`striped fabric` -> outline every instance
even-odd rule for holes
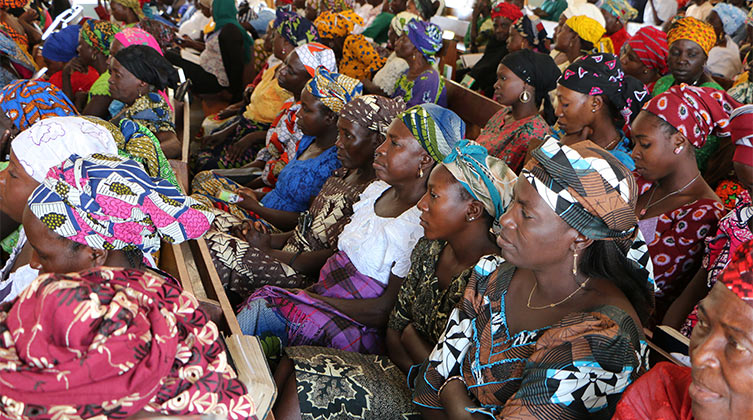
[[[668,71],[668,63],[667,65],[668,49],[667,34],[659,29],[651,26],[647,26],[639,30],[632,38],[630,38],[627,42],[643,64],[649,68],[653,69],[660,75],[665,75]]]

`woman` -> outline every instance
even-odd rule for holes
[[[254,291],[265,284],[289,288],[308,286],[314,282],[326,260],[335,252],[339,235],[352,213],[352,207],[362,192],[375,178],[373,166],[374,151],[384,141],[386,129],[403,107],[399,102],[379,96],[365,95],[354,99],[347,103],[340,112],[338,118],[337,156],[343,168],[334,172],[326,181],[306,212],[302,213],[294,230],[278,234],[263,233],[251,228],[240,219],[227,213],[217,214],[213,228],[206,237],[214,263],[227,289],[240,297],[239,305]],[[240,235],[232,230],[242,227]]]
[[[576,60],[564,71],[557,87],[558,104],[555,111],[559,128],[563,132],[561,139],[563,144],[570,145],[585,139],[589,139],[614,155],[631,170],[636,168],[631,155],[631,143],[622,128],[629,125],[631,121],[639,112],[643,103],[649,99],[649,95],[643,84],[631,76],[625,76],[617,57],[611,54],[599,53]]]
[[[655,84],[659,78],[666,74],[669,70],[667,63],[668,61],[668,53],[667,34],[663,31],[650,26],[643,27],[631,38],[625,42],[620,54],[620,61],[626,74],[634,77],[646,85],[649,91],[653,91]]]
[[[426,191],[426,181],[435,162],[442,160],[464,133],[464,125],[453,112],[432,104],[426,104],[406,110],[391,124],[384,143],[377,149],[373,166],[379,180],[365,189],[338,241],[338,252],[328,259],[320,273],[318,282],[304,290],[287,290],[267,285],[254,293],[247,301],[237,317],[245,334],[278,337],[284,346],[316,345],[363,353],[382,353],[384,348],[380,330],[384,327],[400,286],[410,267],[410,252],[423,233],[416,204]]]
[[[557,87],[557,80],[560,76],[560,71],[550,56],[524,49],[509,54],[502,59],[497,71],[498,80],[495,86],[495,100],[506,106],[493,115],[481,131],[476,141],[487,149],[489,154],[503,160],[516,174],[522,169],[531,139],[540,139],[552,133],[547,119],[553,123],[555,119],[549,93]],[[543,104],[544,118],[538,113]]]
[[[34,21],[39,18],[38,12],[32,9],[24,10],[24,8],[29,3],[28,0],[12,0],[3,2],[0,6],[0,29],[14,40],[20,48],[27,52],[31,52],[33,47],[42,40],[42,34]]]
[[[372,44],[361,34],[353,34],[355,25],[364,25],[363,19],[350,9],[343,12],[333,13],[329,11],[322,12],[316,20],[315,24],[319,32],[322,42],[334,50],[337,58],[339,71],[343,74],[359,80],[372,77],[373,73],[380,69],[385,63],[386,59],[380,56]]]
[[[601,10],[605,20],[604,26],[606,31],[605,36],[611,41],[614,53],[617,54],[621,51],[623,45],[630,37],[626,28],[628,21],[633,20],[638,14],[638,10],[632,7],[628,0],[606,0],[600,3]]]
[[[67,63],[78,56],[78,48],[81,25],[70,25],[50,35],[44,43],[42,50],[42,54],[47,71],[45,77],[50,83],[63,90],[73,103],[78,102],[82,110],[85,103],[85,98],[93,84],[100,75],[92,66],[87,66],[84,72],[70,70],[68,87],[70,91],[65,92],[63,83],[63,71]]]
[[[0,64],[0,86],[3,86],[19,78],[28,78],[32,77],[38,67],[30,54],[21,47],[8,35],[0,29],[0,57],[4,58]]]
[[[395,52],[397,56],[405,60],[408,64],[408,69],[398,78],[392,98],[402,98],[408,108],[409,107],[425,103],[434,103],[442,107],[447,107],[447,91],[444,80],[433,66],[437,59],[436,55],[442,46],[442,30],[436,25],[419,20],[412,20],[407,23],[405,32],[397,41]]]
[[[714,47],[708,53],[707,67],[709,72],[715,76],[720,76],[731,81],[742,71],[743,67],[740,57],[740,49],[737,44],[732,38],[745,23],[746,17],[746,12],[739,8],[727,3],[721,3],[714,6],[706,20],[714,29],[717,40]]]
[[[118,27],[109,22],[92,20],[88,20],[82,23],[78,50],[79,57],[71,61],[64,67],[62,78],[64,92],[70,84],[71,73],[75,70],[82,72],[87,70],[89,66],[93,67],[100,75],[90,88],[87,102],[81,111],[81,115],[93,115],[104,119],[109,118],[108,108],[112,100],[109,90],[109,83],[108,58],[110,54],[110,46],[114,39],[114,35],[119,31]]]
[[[179,158],[182,150],[181,144],[176,135],[172,112],[165,100],[157,91],[162,91],[169,87],[176,88],[178,81],[178,74],[174,67],[155,50],[151,47],[140,45],[133,45],[118,51],[114,56],[109,84],[111,97],[125,103],[125,108],[112,118],[111,122],[118,124],[123,118],[131,119],[145,126],[160,140],[161,148],[167,158]]]
[[[671,303],[677,298],[700,267],[703,250],[703,239],[714,230],[724,210],[718,198],[702,177],[696,163],[695,152],[703,146],[706,139],[712,132],[725,136],[729,134],[729,114],[737,103],[726,94],[712,89],[683,85],[674,87],[650,101],[632,125],[633,138],[635,142],[633,152],[640,195],[636,209],[641,229],[648,243],[654,265],[657,285],[655,321],[660,321]],[[710,116],[708,123],[703,116]]]
[[[326,415],[335,415],[343,402],[351,418],[392,418],[414,412],[406,376],[412,365],[422,363],[427,357],[444,329],[450,312],[460,300],[475,263],[483,256],[500,252],[489,230],[509,205],[516,176],[502,161],[488,155],[483,146],[464,140],[458,143],[444,162],[434,168],[429,178],[427,191],[418,203],[424,233],[411,254],[411,268],[399,291],[397,302],[390,315],[386,334],[387,356],[372,356],[314,347],[290,347],[285,350],[294,362],[289,365],[281,364],[276,373],[276,378],[283,378],[287,367],[291,372],[285,383],[278,383],[280,395],[275,413],[279,418],[289,418],[290,411],[298,410],[301,418],[312,418],[321,413],[319,402],[327,400]],[[319,370],[321,365],[334,365],[339,375],[325,379],[331,383],[323,395],[312,392],[312,386],[325,380]],[[355,395],[342,393],[350,386],[358,390]]]
[[[374,75],[372,79],[362,79],[365,91],[371,93],[389,97],[393,96],[396,86],[396,82],[409,67],[407,62],[403,59],[397,56],[396,50],[397,41],[405,32],[407,23],[419,17],[409,12],[401,12],[392,19],[388,32],[388,48],[392,50],[385,63]]]
[[[345,40],[349,34],[353,32],[354,27],[363,23],[363,19],[351,10],[344,10],[340,11],[332,10],[325,10],[319,14],[314,23],[318,31],[321,42],[333,50],[338,63],[343,59],[344,46]]]
[[[566,56],[566,61],[559,66],[564,74],[564,69],[575,63],[577,59],[599,51],[599,43],[606,31],[602,23],[586,15],[577,15],[567,19],[555,36],[555,42],[554,49],[562,53]],[[605,51],[610,53],[613,51]]]
[[[0,173],[0,211],[9,218],[21,224],[25,204],[32,191],[43,181],[49,169],[59,164],[72,154],[89,155],[95,153],[117,154],[118,150],[112,134],[105,128],[79,117],[52,117],[37,122],[17,136],[12,143],[9,166]],[[25,231],[21,230],[17,243],[4,267],[0,272],[0,298],[4,301],[9,301],[19,294],[37,275],[37,271],[28,266],[32,249],[27,243]]]
[[[338,114],[348,102],[362,93],[362,85],[357,80],[335,73],[331,73],[323,67],[319,67],[311,81],[307,83],[301,95],[301,107],[298,122],[304,135],[297,146],[295,154],[280,173],[278,181],[269,193],[259,195],[250,188],[240,188],[231,185],[231,191],[235,191],[242,200],[236,205],[248,213],[248,219],[263,221],[267,224],[281,230],[289,230],[295,227],[299,214],[307,209],[311,201],[319,192],[324,183],[334,170],[341,167],[336,155],[337,124]],[[202,201],[211,203],[224,204],[207,195]]]
[[[523,49],[527,49],[544,54],[549,54],[550,52],[547,46],[547,33],[540,20],[534,16],[533,19],[527,15],[524,15],[513,23],[509,30],[509,35],[506,42],[508,52],[512,53]]]
[[[163,179],[169,182],[175,186],[182,189],[178,182],[175,174],[170,163],[164,153],[159,138],[155,136],[151,130],[141,123],[131,119],[125,118],[120,120],[118,127],[120,133],[115,133],[114,137],[118,147],[119,155],[136,161],[140,163],[151,177]],[[103,121],[99,121],[103,124],[112,125]]]
[[[144,10],[145,8],[149,8],[148,2],[144,0],[114,0],[110,2],[110,7],[112,12],[112,16],[116,21],[121,22],[126,25],[133,25],[137,23],[146,16]]]
[[[735,253],[729,266],[724,271],[709,295],[699,305],[699,324],[691,336],[689,350],[691,367],[680,366],[665,362],[659,363],[628,388],[617,408],[614,419],[619,420],[661,419],[706,420],[725,418],[751,418],[753,414],[753,389],[750,385],[753,380],[753,373],[747,360],[750,349],[749,344],[753,339],[753,310],[751,306],[753,283],[753,242],[747,242]]]
[[[614,156],[587,140],[568,147],[549,137],[524,168],[514,188],[513,202],[501,219],[497,242],[501,249],[500,256],[486,256],[478,262],[469,281],[462,301],[451,314],[443,335],[417,373],[413,399],[425,418],[458,418],[469,413],[487,414],[496,418],[610,418],[623,390],[645,370],[646,345],[640,324],[649,317],[653,301],[650,262],[645,244],[641,239],[633,211],[636,200],[636,188],[632,174]]]

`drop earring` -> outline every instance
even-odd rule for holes
[[[679,155],[682,151],[684,148],[684,146],[677,146],[673,151],[673,152],[675,155]]]
[[[573,266],[572,270],[573,276],[577,276],[577,260],[578,254],[576,250],[573,254]]]
[[[418,178],[422,178],[424,174],[423,170],[424,169],[420,168],[419,167]]]
[[[529,92],[527,90],[523,90],[519,96],[519,99],[521,103],[527,103],[531,100],[531,96]]]

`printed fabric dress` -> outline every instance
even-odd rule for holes
[[[173,113],[166,101],[161,95],[155,92],[151,92],[140,97],[131,105],[126,107],[116,116],[110,121],[114,124],[118,126],[121,119],[129,119],[141,124],[147,128],[155,135],[161,132],[167,132],[176,133],[174,121]]]
[[[511,107],[505,107],[493,115],[481,131],[476,141],[487,149],[489,154],[505,161],[514,173],[519,173],[523,166],[528,149],[529,144],[532,139],[543,139],[547,135],[553,134],[551,128],[541,116],[537,114],[520,120],[515,120],[511,114]]]
[[[391,98],[403,98],[406,109],[418,105],[425,103],[434,103],[443,107],[447,107],[447,90],[444,80],[436,70],[432,68],[419,75],[415,80],[408,80],[408,69],[403,73],[397,81],[395,85],[395,90]]]
[[[299,400],[302,419],[385,419],[389,418],[420,419],[420,415],[411,401],[411,394],[406,375],[385,355],[370,355],[320,347],[300,346],[286,348],[285,351],[295,364]],[[472,272],[471,266],[452,279],[447,288],[441,289],[435,273],[440,254],[447,244],[443,241],[434,241],[421,238],[411,254],[411,268],[400,289],[397,301],[388,321],[388,328],[401,332],[410,324],[424,337],[432,343],[436,343],[444,329],[450,312],[462,298],[468,280]]]
[[[462,302],[451,314],[443,335],[416,375],[413,403],[442,410],[437,392],[447,378],[458,375],[463,377],[472,398],[479,406],[465,408],[472,413],[483,413],[493,418],[580,419],[610,419],[623,391],[647,369],[647,346],[641,330],[627,313],[615,306],[601,305],[584,312],[571,313],[555,324],[537,330],[512,333],[508,330],[505,309],[505,296],[516,268],[497,256],[486,256],[479,261],[467,285]]]

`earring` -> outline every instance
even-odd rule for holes
[[[527,90],[523,90],[519,96],[519,99],[521,103],[527,103],[531,100],[531,96],[529,92]]]
[[[424,169],[420,168],[419,167],[418,178],[422,178],[424,174],[423,170]]]
[[[476,217],[470,217],[466,219],[468,223],[469,222],[473,222],[472,221],[476,220]]]
[[[673,151],[673,152],[675,155],[679,155],[684,148],[684,146],[677,146]]]
[[[573,276],[576,276],[577,274],[577,260],[578,254],[576,250],[573,254],[573,266],[572,270]]]
[[[592,113],[595,113],[596,111],[595,107],[594,109],[593,107],[591,110]]]

